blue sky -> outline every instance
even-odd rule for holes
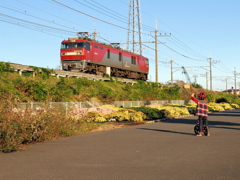
[[[210,83],[206,84],[206,73],[209,79],[209,63],[208,58],[212,58],[213,62],[212,71],[213,78],[212,85],[213,90],[224,90],[235,86],[234,81],[234,68],[239,75],[240,73],[240,23],[240,1],[236,0],[224,0],[220,1],[210,0],[195,1],[189,0],[171,0],[165,1],[147,0],[140,0],[141,9],[142,33],[143,42],[154,41],[153,32],[156,28],[156,18],[159,33],[169,35],[171,32],[171,36],[157,38],[164,44],[159,44],[158,80],[162,83],[170,82],[170,60],[173,60],[173,80],[181,80],[186,81],[186,77],[182,72],[181,66],[185,67],[192,82],[196,81],[204,87],[210,88]],[[59,50],[61,41],[70,37],[75,37],[77,32],[89,32],[98,31],[98,41],[126,43],[127,39],[128,17],[128,8],[129,0],[55,0],[71,8],[65,7],[51,0],[40,0],[36,1],[30,0],[0,0],[0,36],[2,41],[0,51],[0,61],[17,63],[27,65],[50,68],[59,68],[60,64]],[[150,69],[149,80],[154,82],[156,78],[155,65],[155,55],[153,42],[145,44],[142,54],[150,59]],[[240,79],[238,74],[237,79],[237,90],[239,87]]]

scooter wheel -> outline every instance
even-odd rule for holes
[[[208,131],[209,131],[208,127],[204,125],[203,132],[204,130],[204,135],[207,136],[208,135]]]
[[[198,134],[199,130],[199,124],[196,124],[194,128],[195,135],[196,134]]]

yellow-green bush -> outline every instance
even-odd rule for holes
[[[146,119],[146,115],[144,113],[130,109],[119,109],[119,110],[114,112],[111,114],[106,115],[104,116],[107,120],[114,119],[117,121],[144,121],[142,120]]]
[[[139,122],[145,120],[147,117],[146,116],[143,112],[137,111],[139,112],[131,113],[130,114],[130,120],[132,121]]]
[[[222,104],[214,103],[209,103],[208,106],[208,110],[211,111],[224,111],[224,108],[220,105]]]
[[[229,105],[231,104],[225,103],[220,103],[221,106],[225,109],[231,109],[233,108]]]
[[[160,110],[167,110],[169,112],[168,117],[174,117],[182,115],[188,115],[190,114],[188,110],[189,109],[183,106],[177,105],[172,106],[170,105],[155,105],[150,107],[155,108],[156,108]]]
[[[120,109],[120,108],[113,105],[102,105],[101,107],[107,108],[110,109],[116,110],[116,111]]]
[[[237,104],[230,104],[232,108],[239,108],[239,105]]]
[[[107,121],[102,115],[97,112],[93,111],[89,111],[91,112],[87,112],[83,119],[84,120],[88,122],[106,122]]]

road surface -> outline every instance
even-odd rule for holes
[[[193,128],[196,122],[196,117],[188,117],[150,124],[129,127],[99,132],[97,132],[40,143],[28,147],[26,151],[22,151],[13,153],[0,153],[0,179],[3,180],[204,180],[240,180],[240,109],[211,113],[209,117],[209,121],[211,132],[211,136],[196,137],[193,132]]]

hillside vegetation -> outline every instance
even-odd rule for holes
[[[0,63],[0,151],[5,152],[12,152],[20,149],[26,144],[50,140],[52,139],[80,134],[94,131],[97,128],[119,127],[119,123],[112,123],[113,120],[118,122],[127,121],[140,123],[144,121],[193,114],[196,108],[196,104],[176,105],[165,105],[153,104],[140,107],[124,108],[107,105],[101,107],[70,109],[68,114],[59,106],[52,108],[49,102],[67,102],[90,101],[138,101],[161,100],[189,100],[192,93],[196,93],[203,91],[207,93],[207,98],[209,102],[209,111],[222,110],[235,108],[239,108],[240,102],[240,98],[236,96],[219,92],[209,91],[198,88],[185,89],[182,85],[172,84],[165,85],[140,81],[134,84],[126,84],[112,80],[108,82],[98,81],[94,81],[86,79],[68,78],[58,78],[50,76],[52,70],[46,69],[41,69],[34,67],[36,75],[34,78],[31,73],[23,73],[21,76],[17,73],[6,63]],[[43,107],[36,109],[27,106],[23,108],[18,106],[19,102],[45,102]]]
[[[50,76],[52,70],[34,67],[36,75],[34,78],[32,73],[23,73],[21,77],[18,73],[11,69],[9,63],[0,63],[0,99],[9,99],[20,102],[65,102],[88,101],[132,101],[163,100],[188,100],[192,92],[196,93],[203,91],[208,94],[208,98],[211,102],[218,101],[234,102],[235,103],[239,102],[239,99],[232,95],[219,92],[208,91],[200,88],[185,89],[181,86],[174,84],[163,85],[158,83],[139,81],[135,84],[126,84],[112,80],[108,82],[90,80],[82,78],[58,78]]]

